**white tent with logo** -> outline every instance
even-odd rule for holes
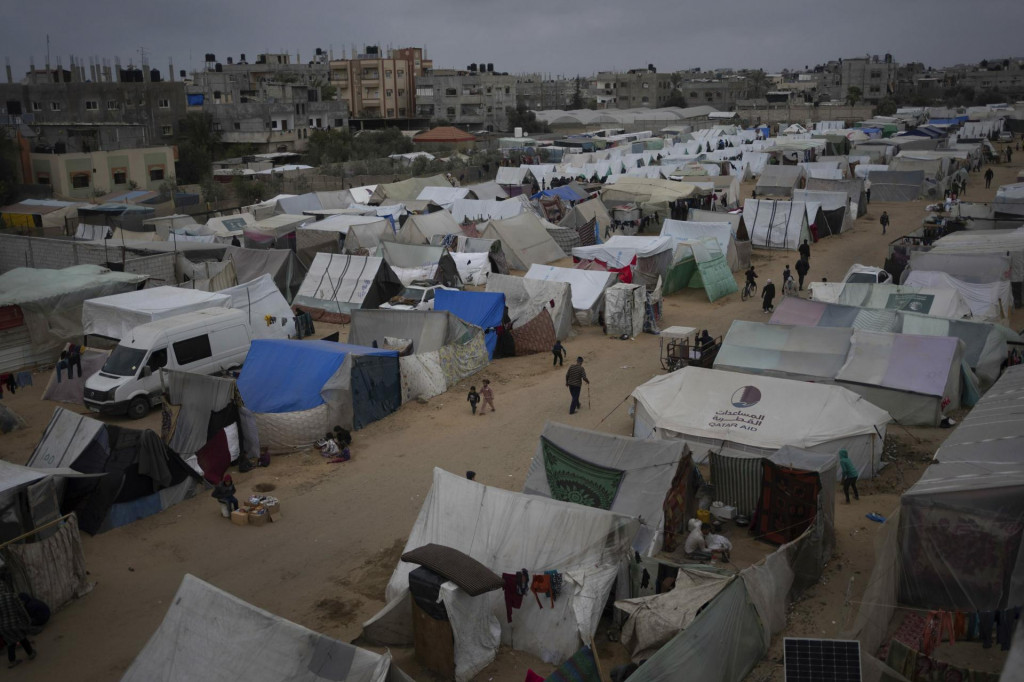
[[[497,574],[512,574],[527,566],[531,575],[556,570],[562,577],[563,588],[551,606],[545,597],[542,609],[529,593],[522,601],[522,608],[507,611],[501,589],[472,597],[452,582],[442,585],[440,591],[454,635],[456,681],[468,681],[494,660],[500,645],[527,652],[550,663],[560,664],[593,638],[622,561],[632,555],[631,544],[640,524],[636,519],[603,510],[490,487],[435,468],[431,487],[405,545],[405,553],[433,543],[463,552]],[[400,561],[388,583],[385,595],[387,606],[364,625],[364,638],[378,644],[409,645],[412,639],[409,575],[416,565]]]
[[[1011,285],[1009,281],[1001,281],[986,283],[971,283],[956,278],[944,272],[917,270],[910,270],[904,281],[904,285],[924,288],[954,290],[958,292],[970,309],[972,318],[977,320],[1002,323],[1009,326],[1009,318],[1013,305]]]
[[[831,454],[844,447],[864,478],[873,477],[880,469],[882,450],[889,414],[848,389],[837,386],[706,369],[691,366],[666,375],[658,376],[636,388],[631,395],[635,398],[634,436],[642,438],[680,438],[687,442],[696,455],[717,447],[731,447],[766,456],[785,445]]]
[[[162,622],[121,678],[121,682],[215,682],[244,679],[248,682],[322,682],[342,680],[349,682],[411,682],[411,678],[393,664],[389,653],[380,654],[330,638],[261,609],[187,573],[170,604]]]
[[[576,313],[577,319],[581,325],[597,324],[603,308],[605,290],[617,282],[617,273],[597,270],[584,270],[536,264],[531,267],[524,277],[526,279],[568,283],[571,287],[572,305]]]

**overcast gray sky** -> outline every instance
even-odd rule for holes
[[[49,34],[52,63],[59,54],[66,66],[69,56],[121,58],[122,64],[139,62],[139,48],[145,48],[151,65],[166,76],[169,59],[177,70],[201,68],[204,53],[214,53],[220,62],[244,52],[251,62],[257,53],[285,51],[309,61],[315,48],[333,49],[336,59],[355,45],[425,46],[437,68],[463,68],[472,62],[493,62],[497,71],[589,75],[601,70],[624,70],[654,64],[662,72],[694,67],[798,68],[837,58],[890,52],[898,62],[921,61],[934,66],[1021,55],[1024,12],[1023,0],[770,0],[758,4],[747,0],[636,0],[603,4],[552,0],[381,0],[359,3],[324,0],[297,0],[271,3],[248,0],[178,0],[171,2],[39,0],[11,7],[0,22],[0,48],[11,63],[17,81],[28,68],[30,56],[42,68]]]

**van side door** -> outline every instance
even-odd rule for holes
[[[176,341],[171,344],[175,358],[177,369],[188,371],[193,370],[204,364],[204,361],[209,360],[212,354],[209,335],[205,333],[196,336]]]

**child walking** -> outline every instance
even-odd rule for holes
[[[483,405],[481,406],[480,415],[485,414],[486,407],[490,406],[492,413],[495,411],[493,400],[493,392],[490,386],[490,382],[487,378],[482,381],[481,395],[483,400]]]
[[[470,403],[472,412],[474,415],[476,414],[477,406],[480,400],[480,395],[477,391],[475,386],[471,386],[466,400]]]

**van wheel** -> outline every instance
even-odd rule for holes
[[[142,419],[150,412],[150,406],[149,402],[145,397],[139,396],[130,401],[127,411],[127,416],[132,419]]]

